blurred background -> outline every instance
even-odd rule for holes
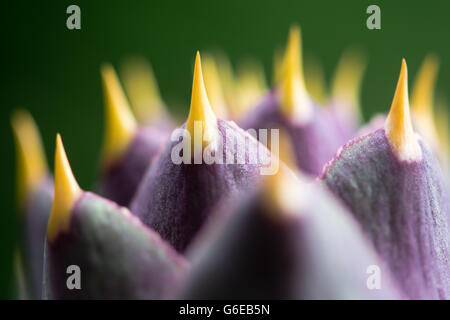
[[[375,113],[388,111],[400,68],[401,57],[405,57],[409,68],[410,87],[424,56],[429,52],[436,52],[442,60],[437,86],[439,95],[448,98],[450,82],[450,43],[447,34],[450,30],[450,2],[431,0],[425,2],[397,1],[279,1],[193,1],[106,1],[102,0],[90,1],[16,1],[1,2],[2,61],[1,66],[2,90],[0,135],[2,140],[1,167],[2,172],[0,226],[0,298],[11,298],[13,248],[18,239],[14,203],[14,179],[15,159],[12,133],[9,121],[11,112],[16,106],[29,109],[40,128],[50,165],[52,168],[55,134],[61,133],[74,172],[82,188],[90,189],[95,178],[103,131],[103,101],[99,70],[101,63],[110,62],[118,68],[125,57],[138,54],[148,58],[153,66],[163,97],[170,109],[182,119],[187,115],[191,87],[193,59],[196,50],[221,50],[227,54],[234,66],[249,58],[257,59],[263,64],[267,84],[271,83],[274,52],[285,44],[289,28],[293,22],[302,27],[303,47],[306,56],[312,56],[322,64],[329,85],[335,67],[342,51],[350,46],[358,46],[364,50],[368,58],[368,65],[362,85],[362,111],[366,120]],[[67,30],[66,25],[66,7],[76,3],[81,9],[81,30]],[[366,26],[366,7],[376,3],[381,9],[381,30],[368,30]]]

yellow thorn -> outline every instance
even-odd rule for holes
[[[414,132],[411,119],[409,107],[408,88],[408,83],[407,68],[405,60],[403,59],[399,78],[390,111],[385,123],[385,127],[386,135],[394,151],[401,161],[416,161],[422,159],[422,152]]]
[[[235,85],[234,72],[231,64],[229,60],[225,54],[220,52],[215,55],[216,59],[216,63],[221,82],[226,104],[229,108],[235,104],[236,97],[235,96]],[[229,110],[227,111],[231,112],[234,110]]]
[[[317,101],[320,105],[325,106],[325,101],[327,94],[325,75],[323,68],[320,62],[317,58],[313,56],[309,56],[306,60],[305,69],[305,84],[307,92]]]
[[[277,85],[280,83],[281,79],[283,60],[283,52],[281,48],[277,48],[275,51],[273,59],[273,64],[272,69],[273,67],[273,73],[272,77],[273,85]]]
[[[211,108],[206,91],[203,79],[201,63],[200,57],[200,53],[197,51],[195,63],[191,99],[190,109],[186,124],[186,128],[190,134],[191,138],[191,145],[194,150],[194,141],[201,140],[202,142],[202,148],[216,142],[219,136],[216,117]],[[201,124],[202,130],[193,130],[196,122]],[[202,137],[199,137],[194,134],[198,135],[203,133]]]
[[[350,107],[355,114],[359,117],[361,116],[361,111],[359,108],[359,103],[361,86],[363,75],[367,65],[366,59],[364,55],[361,51],[354,49],[347,49],[342,55],[338,63],[333,80],[332,89],[332,100],[342,102]]]
[[[278,143],[279,145],[278,152],[278,156],[280,160],[288,166],[293,169],[297,168],[296,158],[294,150],[292,143],[292,141],[286,130],[281,130],[280,128],[279,139]],[[276,152],[272,147],[271,151]]]
[[[135,134],[137,127],[136,122],[131,112],[127,101],[121,87],[115,71],[111,65],[104,65],[101,69],[105,102],[105,130],[102,154],[102,159],[103,167],[106,167],[120,158],[129,146]]]
[[[139,122],[143,124],[159,121],[161,114],[165,112],[165,105],[162,100],[157,82],[155,78],[153,70],[150,64],[143,58],[136,57],[126,61],[121,70],[121,74],[123,79],[124,87],[129,98],[133,109]]]
[[[411,105],[413,112],[421,113],[425,113],[432,114],[433,112],[434,99],[433,99],[436,80],[439,66],[439,62],[438,58],[434,55],[430,54],[431,55],[426,56],[417,76],[413,87],[412,94]]]
[[[221,80],[219,76],[216,64],[213,57],[210,55],[204,55],[202,61],[203,59],[203,66],[204,78],[208,97],[211,99],[211,103],[216,115],[221,119],[227,119],[228,117],[227,107],[225,101],[224,95],[223,93]]]
[[[414,118],[414,122],[417,127],[417,131],[424,136],[425,140],[432,145],[435,150],[439,147],[439,140],[434,119],[434,93],[436,80],[439,66],[439,62],[437,57],[430,54],[425,59],[415,81],[412,94],[411,105]]]
[[[282,111],[285,116],[294,120],[300,123],[304,123],[308,121],[312,115],[312,105],[307,93],[304,82],[301,49],[300,30],[297,26],[293,26],[290,31],[288,42],[283,63],[282,78],[280,87],[281,91],[281,98],[280,102]]]
[[[61,137],[58,133],[56,139],[54,178],[54,198],[51,213],[48,224],[47,231],[47,236],[49,241],[53,241],[60,232],[68,230],[70,222],[71,210],[78,199],[82,192],[73,174],[65,152]]]
[[[18,207],[22,210],[25,203],[27,195],[35,190],[39,184],[48,174],[48,170],[45,156],[38,129],[32,117],[27,111],[19,109],[14,112],[11,118],[11,123],[14,135],[17,163],[17,195]]]
[[[266,206],[270,212],[276,215],[297,215],[302,213],[304,207],[308,197],[304,197],[305,193],[304,185],[307,185],[307,180],[302,176],[297,174],[284,164],[280,164],[278,172],[265,178],[262,190],[262,195]]]
[[[267,205],[272,213],[293,214],[297,214],[301,212],[305,202],[309,198],[304,196],[305,194],[303,186],[310,182],[307,177],[302,174],[298,169],[292,144],[289,135],[284,131],[280,131],[278,140],[272,141],[271,148],[272,157],[276,157],[283,162],[279,162],[279,170],[274,174],[266,177],[263,187],[263,195]],[[271,161],[277,161],[273,159]]]
[[[235,117],[240,117],[250,110],[263,96],[267,90],[264,72],[264,69],[258,61],[254,60],[247,60],[242,63],[239,68],[236,83],[235,93],[236,97],[236,101],[233,107],[233,113]]]

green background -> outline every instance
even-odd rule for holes
[[[193,58],[196,50],[223,49],[234,64],[244,57],[256,57],[264,64],[267,80],[271,78],[273,51],[284,44],[290,26],[294,21],[302,27],[304,51],[320,57],[329,79],[342,50],[349,45],[358,45],[366,51],[369,57],[369,65],[364,79],[362,95],[363,112],[366,119],[375,112],[385,111],[389,108],[400,67],[401,58],[405,57],[409,67],[410,80],[414,76],[425,54],[432,50],[441,56],[441,69],[438,82],[439,91],[446,95],[450,81],[450,19],[450,2],[446,1],[284,1],[98,1],[2,1],[1,15],[2,51],[1,66],[1,129],[2,148],[1,165],[2,175],[0,225],[0,298],[8,298],[12,279],[11,259],[13,246],[17,238],[14,204],[14,148],[9,121],[11,110],[18,106],[29,108],[41,130],[50,166],[53,162],[55,132],[61,132],[74,173],[84,189],[90,188],[95,177],[103,127],[103,105],[99,69],[100,63],[108,61],[117,66],[123,58],[131,54],[143,54],[152,62],[164,99],[171,105],[184,106],[178,110],[182,116],[187,114],[191,84]],[[81,7],[81,30],[70,31],[66,27],[66,7],[75,3]],[[366,25],[366,9],[371,3],[381,6],[381,30],[367,30]]]

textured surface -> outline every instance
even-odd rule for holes
[[[260,194],[244,197],[239,204],[224,207],[226,211],[207,224],[189,250],[189,255],[192,262],[192,271],[181,293],[181,298],[194,299],[390,299],[400,298],[388,270],[382,263],[369,242],[364,239],[360,228],[342,206],[335,202],[331,195],[318,186],[310,186],[305,190],[299,190],[299,197],[305,197],[307,201],[304,211],[293,215],[270,211],[264,204],[264,200]],[[381,290],[369,290],[366,285],[369,276],[366,272],[370,265],[379,265],[382,276]]]
[[[392,98],[393,83],[400,57],[410,58],[410,74],[414,75],[424,54],[431,50],[444,59],[439,80],[439,91],[449,92],[450,83],[450,42],[443,38],[443,32],[450,29],[450,1],[436,0],[428,2],[414,1],[379,1],[382,13],[382,32],[365,29],[367,1],[351,0],[345,5],[336,1],[290,1],[179,1],[176,6],[171,2],[133,1],[133,5],[125,1],[80,1],[33,1],[17,0],[6,3],[2,19],[4,27],[3,43],[5,58],[2,66],[4,95],[0,113],[5,122],[0,129],[5,154],[2,158],[2,195],[5,214],[0,214],[0,234],[4,235],[0,249],[0,298],[8,298],[7,290],[11,277],[11,260],[16,234],[13,197],[14,161],[11,131],[6,122],[15,106],[28,107],[42,130],[45,147],[49,153],[54,147],[54,132],[61,130],[70,150],[69,156],[78,180],[83,187],[94,184],[95,170],[102,138],[103,113],[101,108],[102,98],[98,70],[101,63],[111,61],[117,66],[132,53],[141,54],[151,60],[163,96],[169,103],[170,110],[184,120],[188,111],[184,102],[189,101],[194,53],[198,49],[215,49],[225,51],[236,68],[244,58],[256,58],[264,64],[266,79],[270,80],[274,50],[283,47],[290,23],[299,22],[304,33],[304,50],[323,65],[327,77],[333,74],[338,57],[347,46],[355,44],[367,53],[370,60],[363,84],[362,102],[365,119],[374,113],[384,111]],[[71,4],[80,4],[82,29],[78,31],[69,31],[65,26],[67,6]]]
[[[248,147],[240,160],[245,160],[245,164],[221,164],[174,164],[171,159],[171,150],[178,142],[168,142],[165,148],[147,173],[131,205],[132,211],[141,218],[143,222],[155,230],[179,251],[183,251],[204,221],[219,201],[232,195],[249,189],[260,176],[260,163],[249,164],[249,156],[257,156],[259,143],[233,123],[224,121],[218,119],[218,127],[222,137],[226,137],[226,130],[234,136],[237,148],[243,148],[246,143]],[[224,144],[223,150],[223,156],[224,162],[228,154],[237,159],[237,153]],[[262,147],[262,159],[267,160],[269,153],[267,149]]]
[[[187,269],[187,264],[184,259],[160,239],[158,235],[146,227],[126,209],[91,193],[84,193],[77,202],[72,212],[70,228],[68,232],[59,234],[53,243],[47,243],[46,248],[45,287],[45,297],[52,299],[147,299],[166,298],[171,296],[184,276]],[[66,283],[68,276],[66,270],[69,265],[76,265],[80,267],[81,273],[81,290],[67,290]]]
[[[143,127],[137,131],[132,143],[122,158],[117,163],[106,169],[102,176],[100,184],[100,191],[101,195],[116,202],[120,205],[124,206],[128,206],[142,178],[156,155],[157,155],[168,136],[168,132],[158,129],[154,129]]]
[[[50,177],[41,182],[34,193],[29,196],[25,209],[24,214],[21,218],[22,236],[22,252],[24,260],[25,274],[27,285],[27,291],[31,299],[40,299],[42,292],[42,282],[43,266],[44,246],[46,235],[48,219],[50,214],[53,198],[53,183]]]
[[[385,135],[384,129],[380,129],[367,136],[361,137],[348,143],[324,170],[322,177],[328,186],[350,209],[372,241],[380,254],[389,264],[391,269],[407,294],[412,298],[450,299],[450,257],[447,220],[448,210],[448,192],[444,188],[441,170],[430,149],[419,139],[424,159],[419,162],[400,162],[393,153]]]

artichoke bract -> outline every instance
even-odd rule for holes
[[[369,236],[379,253],[387,263],[407,296],[416,299],[450,299],[450,254],[447,218],[449,207],[448,191],[445,187],[439,165],[428,144],[413,131],[409,108],[406,64],[403,60],[399,79],[391,108],[384,127],[364,136],[354,139],[344,146],[325,168],[321,177],[331,191],[344,201]]]
[[[69,165],[60,136],[58,135],[55,156],[55,196],[47,231],[47,238],[45,250],[44,297],[50,299],[154,299],[171,297],[184,278],[188,265],[184,258],[180,256],[153,231],[145,226],[125,208],[92,193],[82,191],[75,180]],[[74,278],[70,278],[72,271]]]
[[[309,182],[305,177],[297,178],[287,167],[280,167],[280,172],[264,181],[256,192],[241,198],[233,204],[227,203],[220,212],[202,230],[188,251],[188,256],[192,263],[190,274],[180,292],[180,298],[185,299],[397,299],[402,297],[387,268],[379,258],[370,244],[363,236],[360,228],[351,216],[322,185]],[[381,274],[379,281],[380,290],[374,290],[367,271],[378,267]]]
[[[313,175],[318,175],[324,165],[335,153],[342,143],[343,138],[336,121],[332,115],[323,108],[319,108],[306,91],[303,76],[300,48],[300,30],[294,26],[290,32],[289,39],[284,59],[279,85],[275,88],[238,123],[243,129],[282,128],[290,135],[293,142],[298,166],[303,172]]]
[[[105,112],[106,116],[105,133],[102,157],[100,184],[99,186],[101,195],[118,203],[119,205],[128,206],[145,172],[167,138],[169,134],[168,130],[156,127],[144,126],[138,126],[132,114],[115,72],[111,66],[107,65],[102,68],[102,74],[105,97]]]
[[[438,133],[437,124],[434,118],[434,107],[435,103],[433,98],[439,63],[436,56],[429,54],[425,58],[419,71],[416,77],[411,96],[411,106],[412,120],[414,128],[430,146],[443,166],[447,165],[445,153],[447,146],[445,137],[441,139]],[[361,127],[357,132],[356,136],[366,135],[378,129],[383,128],[386,118],[385,114],[377,114],[371,118],[369,123]],[[449,117],[443,116],[444,121]]]
[[[17,194],[20,217],[21,240],[20,251],[24,265],[25,288],[29,297],[33,299],[40,299],[42,290],[42,269],[46,229],[53,199],[53,183],[52,178],[48,171],[44,152],[38,130],[30,114],[24,110],[17,110],[12,117],[12,125],[16,144],[17,164],[17,177],[18,183]]]
[[[152,228],[179,251],[183,251],[219,201],[236,193],[249,189],[260,176],[262,168],[270,162],[270,152],[249,134],[245,132],[232,122],[217,119],[212,110],[204,87],[199,52],[195,64],[190,112],[186,124],[173,132],[172,136],[147,172],[131,204],[131,210],[146,224]]]

